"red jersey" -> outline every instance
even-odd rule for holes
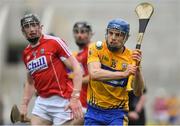
[[[78,60],[82,67],[84,74],[83,72],[83,76],[89,75],[88,74],[87,61],[88,51],[88,47],[86,47],[84,48],[76,54],[76,59]],[[83,107],[87,107],[87,90],[88,84],[86,84],[84,85],[83,83],[80,96],[80,100]]]
[[[59,38],[52,36],[46,35],[42,35],[37,46],[33,47],[29,44],[25,49],[23,53],[23,60],[28,70],[35,82],[35,87],[39,96],[44,97],[49,97],[53,95],[58,95],[65,98],[70,98],[72,91],[72,86],[73,84],[71,79],[68,79],[68,77],[65,66],[61,60],[60,59],[61,57],[65,57],[67,58],[72,55],[69,51],[64,41]]]

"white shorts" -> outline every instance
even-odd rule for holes
[[[70,104],[68,99],[65,99],[59,96],[54,96],[47,98],[43,98],[39,96],[38,96],[35,102],[35,104],[33,109],[32,114],[36,115],[44,119],[48,120],[52,122],[56,125],[65,123],[67,121],[72,119],[71,112],[71,110],[69,109],[66,111],[64,110],[66,105]]]

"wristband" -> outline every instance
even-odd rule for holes
[[[80,92],[82,90],[78,89],[73,89],[74,92]]]
[[[79,98],[80,96],[80,92],[76,92],[75,94],[74,91],[71,95],[72,98]]]

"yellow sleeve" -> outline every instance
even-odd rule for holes
[[[96,49],[96,47],[95,43],[93,43],[89,45],[88,50],[88,59],[87,63],[93,62],[97,62],[101,60],[99,60],[98,51],[100,51]]]

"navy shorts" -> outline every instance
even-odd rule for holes
[[[123,126],[128,125],[128,121],[127,112],[121,109],[102,109],[93,107],[89,105],[88,106],[87,113],[85,115],[85,120],[84,125],[119,125]]]

